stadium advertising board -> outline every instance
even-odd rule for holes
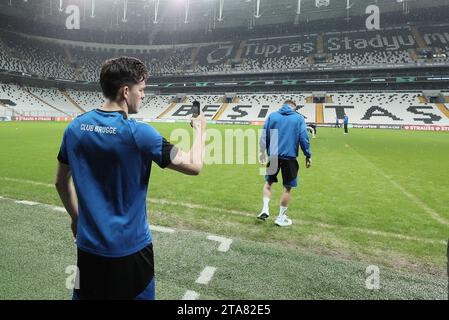
[[[240,121],[224,120],[220,120],[220,121],[215,123],[220,124],[230,124],[243,125],[247,125],[252,124],[248,121]]]
[[[401,130],[403,126],[399,125],[389,125],[371,124],[355,124],[351,127],[355,128],[370,129],[390,129]]]
[[[53,121],[62,122],[68,122],[73,120],[73,118],[69,117],[57,117],[53,118]]]
[[[412,131],[442,131],[449,132],[449,126],[426,126],[410,125],[407,125],[403,126],[404,131],[405,130]]]
[[[53,121],[53,117],[39,116],[16,116],[15,115],[14,120],[19,121]]]
[[[49,121],[64,122],[68,122],[73,120],[73,118],[71,117],[57,117],[39,116],[17,116],[13,117],[13,120],[18,121]]]

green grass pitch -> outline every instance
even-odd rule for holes
[[[283,229],[274,226],[274,218],[277,214],[281,185],[275,185],[273,199],[270,204],[271,219],[263,223],[254,218],[261,210],[263,178],[257,164],[207,164],[199,177],[189,177],[153,166],[148,198],[149,224],[173,228],[177,231],[171,235],[153,231],[156,259],[157,297],[161,299],[181,299],[187,290],[194,290],[203,299],[447,299],[447,241],[449,237],[449,172],[447,168],[449,156],[449,134],[445,133],[354,129],[345,137],[342,130],[319,128],[317,139],[311,139],[314,166],[306,171],[302,155],[300,159],[299,188],[295,190],[289,210],[294,226]],[[12,123],[0,123],[0,204],[0,299],[71,299],[70,291],[65,288],[67,266],[76,263],[74,246],[70,239],[69,216],[44,205],[62,206],[53,186],[57,155],[63,131],[67,123]],[[380,274],[380,290],[369,290],[366,286],[366,268],[371,265],[379,266]],[[217,243],[206,239],[211,234],[232,238],[233,242],[228,252],[217,252]],[[206,266],[212,266],[217,269],[209,284],[203,285],[194,282]],[[158,124],[153,125],[168,139],[175,128],[189,129],[187,124]],[[210,130],[257,130],[257,127],[241,126],[209,125]],[[25,200],[41,203],[33,206],[18,204],[13,200]]]

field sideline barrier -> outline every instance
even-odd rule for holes
[[[69,122],[73,120],[75,118],[71,117],[57,117],[39,116],[15,116],[11,118],[14,121],[46,121],[65,122]]]
[[[429,126],[411,125],[404,125],[403,128],[404,130],[413,131],[435,131],[440,132],[442,131],[449,132],[449,126],[437,126],[433,125]]]
[[[420,131],[449,132],[449,126],[429,125],[400,125],[378,124],[351,124],[350,127],[360,129],[388,129],[397,130]],[[16,116],[14,117],[0,117],[0,121],[42,121],[65,122],[70,122],[75,118],[69,117],[57,117],[35,116]],[[229,121],[225,120],[219,121],[208,120],[207,123],[212,124],[252,125],[257,126],[264,126],[264,121]],[[134,119],[140,121],[158,123],[186,123],[191,121],[189,120],[179,120],[169,119],[165,120],[157,119]],[[335,127],[335,124],[331,123],[325,123],[321,124],[318,124],[317,127]]]

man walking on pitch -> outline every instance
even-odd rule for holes
[[[310,146],[306,123],[303,116],[295,112],[296,104],[293,100],[287,100],[280,110],[269,115],[265,123],[260,143],[260,152],[259,159],[262,164],[266,162],[266,152],[268,155],[268,160],[267,173],[265,177],[266,182],[263,189],[263,207],[262,212],[258,215],[258,219],[265,221],[269,216],[269,205],[272,195],[272,184],[278,182],[277,176],[280,170],[282,172],[283,186],[283,192],[280,203],[280,210],[279,215],[275,221],[275,224],[282,227],[291,226],[292,220],[288,218],[287,212],[293,188],[297,187],[297,177],[299,166],[297,161],[298,153],[298,146],[300,146],[306,159],[306,168],[310,168],[312,164]]]
[[[348,115],[345,114],[344,119],[344,130],[345,134],[348,134],[348,129],[349,119]]]
[[[204,158],[206,124],[203,114],[191,121],[196,137],[191,150],[187,153],[179,150],[167,141],[150,125],[132,120],[128,116],[139,112],[141,102],[144,97],[145,82],[149,76],[146,67],[141,61],[133,58],[123,57],[106,61],[101,68],[100,83],[107,101],[101,108],[92,110],[76,118],[65,130],[58,158],[58,165],[56,179],[56,188],[65,207],[72,219],[71,228],[78,248],[77,255],[78,279],[79,287],[73,291],[73,300],[110,299],[128,299],[151,300],[155,299],[154,260],[152,239],[147,220],[146,196],[153,162],[162,168],[169,168],[190,175],[198,175],[202,169]]]
[[[317,130],[317,126],[314,124],[308,124],[307,127],[308,133],[309,131],[312,136],[312,138],[316,138]]]

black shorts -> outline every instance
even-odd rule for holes
[[[286,187],[297,187],[298,182],[297,181],[297,177],[299,169],[299,165],[296,159],[283,159],[277,158],[277,168],[273,168],[276,170],[274,174],[267,174],[265,178],[267,182],[271,184],[279,182],[277,178],[280,170],[282,174],[283,185]],[[269,161],[266,168],[269,168],[271,164],[275,165],[275,162]]]
[[[139,252],[125,257],[115,258],[109,258],[96,255],[78,249],[78,255],[77,264],[79,271],[79,289],[75,290],[76,298],[83,300],[132,300],[139,296],[149,285],[154,279],[154,256],[152,243]]]

